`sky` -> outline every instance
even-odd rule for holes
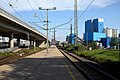
[[[65,41],[66,37],[66,36],[70,34],[70,24],[73,24],[73,31],[74,29],[74,0],[0,0],[0,7],[4,9],[13,15],[29,24],[30,25],[35,28],[39,31],[45,35],[46,35],[46,31],[41,28],[46,28],[46,26],[44,22],[42,22],[46,20],[46,11],[44,10],[39,10],[39,7],[41,7],[44,9],[49,9],[55,7],[56,7],[56,10],[49,10],[48,15],[49,13],[48,17],[50,22],[49,23],[49,29],[65,23],[70,21],[71,17],[72,18],[71,22],[65,25],[61,26],[57,28],[56,29],[56,40],[63,41]],[[118,33],[120,33],[120,8],[120,0],[94,0],[94,1],[84,14],[81,16],[81,18],[80,16],[86,8],[91,2],[93,0],[78,0],[78,18],[79,16],[78,23],[78,36],[81,38],[83,38],[83,34],[85,31],[85,21],[90,19],[103,18],[104,20],[104,26],[106,29],[106,27],[118,29]],[[49,39],[53,38],[53,30],[49,30]]]

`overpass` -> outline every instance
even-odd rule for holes
[[[23,39],[28,41],[28,45],[30,46],[32,41],[34,47],[36,46],[40,46],[41,43],[45,42],[46,38],[46,36],[45,36],[41,33],[35,29],[31,26],[19,19],[9,13],[1,8],[0,9],[0,36],[7,37],[9,37],[9,47],[12,48],[14,47],[14,43],[13,39],[16,38],[17,40],[17,44],[19,47],[20,42],[20,39]]]

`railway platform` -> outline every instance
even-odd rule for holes
[[[9,64],[4,65],[0,66],[0,80],[86,80],[82,74],[76,70],[76,68],[69,62],[67,58],[65,58],[63,54],[56,48],[50,48],[48,49],[49,53],[46,53],[46,50],[44,50],[35,54],[25,57]]]

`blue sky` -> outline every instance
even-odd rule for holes
[[[74,5],[74,0],[0,0],[0,7],[3,8],[8,11],[12,14],[24,21],[31,25],[42,33],[46,35],[46,31],[42,30],[40,27],[36,26],[34,26],[32,22],[39,22],[41,23],[35,23],[38,25],[45,28],[45,23],[41,22],[40,21],[40,20],[42,21],[46,20],[46,12],[38,9],[39,7],[48,8],[53,8],[51,7],[56,6],[57,9],[54,11],[49,11],[49,21],[50,19],[51,23],[49,23],[49,28],[55,27],[55,26],[68,22],[72,17],[73,19],[74,13],[73,9]],[[120,34],[120,8],[120,0],[94,0],[93,4],[89,7],[89,8],[80,18],[78,22],[79,26],[78,29],[79,27],[78,33],[80,38],[81,37],[82,39],[84,31],[85,27],[85,21],[89,19],[102,18],[104,19],[104,27],[114,28],[118,29],[118,30]],[[70,29],[70,22],[69,24],[62,26],[58,28],[56,28],[56,39],[61,41],[65,41],[65,37],[70,33],[69,27]],[[89,4],[92,0],[78,0],[78,16],[82,15],[81,14]],[[49,37],[52,38],[53,38],[53,30],[49,31]],[[73,24],[74,22],[74,18],[71,22]],[[36,16],[39,16],[39,20],[38,17],[34,17],[35,15],[36,13]],[[11,4],[12,6],[9,5]]]

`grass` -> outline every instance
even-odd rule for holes
[[[82,56],[97,62],[100,63],[104,63],[108,62],[106,63],[111,62],[120,62],[120,51],[118,50],[93,50],[91,51],[75,51],[75,55],[76,54],[80,56]]]
[[[70,44],[66,49],[66,50],[74,53],[79,56],[84,57],[91,60],[101,64],[108,65],[116,66],[114,65],[117,65],[115,64],[120,65],[120,50],[109,50],[111,49],[107,50],[94,50],[88,51],[85,46],[81,45],[79,45],[77,50],[74,49],[74,45],[70,46]]]
[[[8,52],[0,53],[0,58],[6,57],[18,54],[24,53],[26,55],[27,54],[28,55],[38,52],[42,50],[44,50],[44,48],[34,47],[36,48],[24,49],[23,49],[14,53],[12,52]]]
[[[11,56],[12,54],[8,52],[1,53],[0,51],[0,58],[8,56]]]

